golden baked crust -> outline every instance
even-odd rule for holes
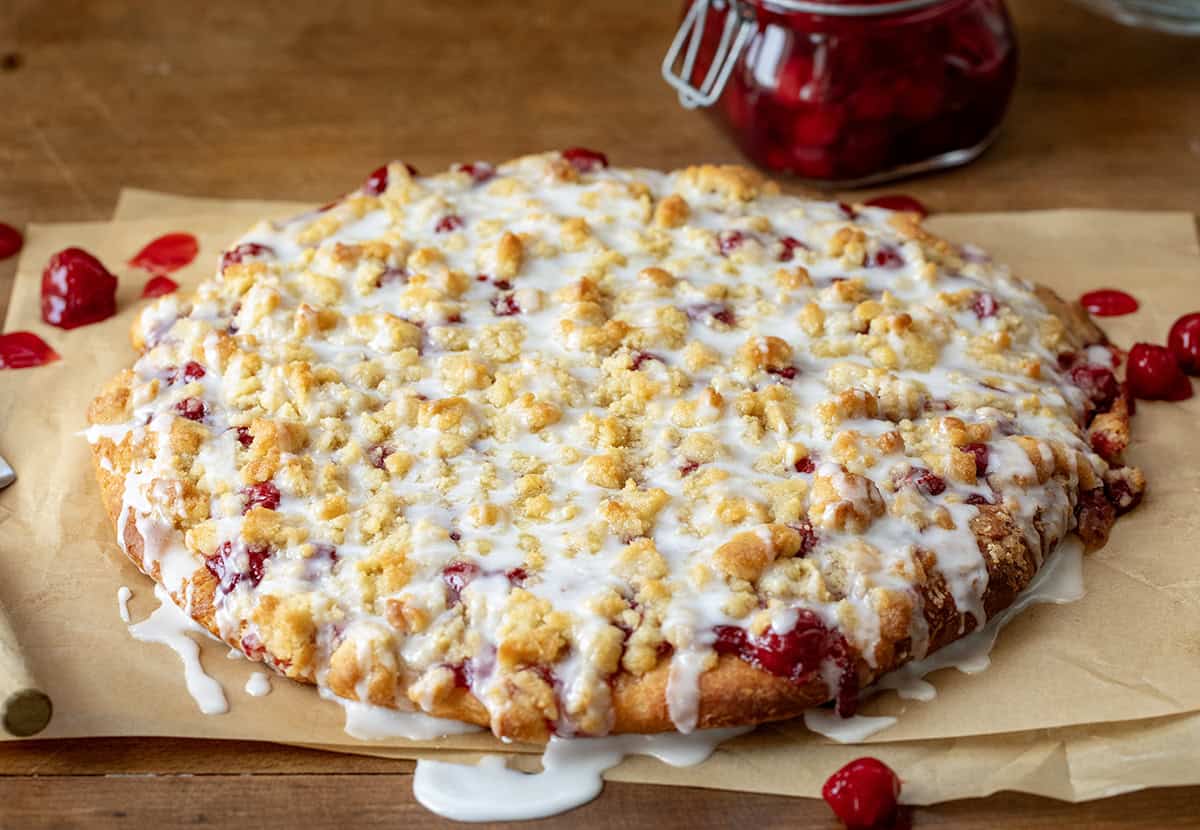
[[[355,193],[330,210],[251,232],[192,300],[169,297],[141,315],[131,336],[143,359],[107,385],[87,414],[101,494],[127,556],[213,634],[285,675],[347,697],[477,723],[511,739],[712,727],[785,719],[833,698],[850,710],[858,689],[895,667],[949,643],[1009,604],[1068,531],[1100,546],[1117,513],[1136,505],[1146,482],[1120,460],[1129,438],[1129,409],[1116,384],[1112,351],[1084,312],[929,234],[909,215],[787,198],[751,170],[705,166],[665,176],[547,154],[516,160],[483,177],[475,167],[421,180],[393,163],[383,193]],[[563,560],[602,563],[581,582],[557,569]],[[481,273],[458,270],[466,256]]]

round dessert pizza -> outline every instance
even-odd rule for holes
[[[378,169],[356,193],[289,221],[259,224],[222,255],[218,271],[187,298],[171,294],[143,311],[132,330],[139,357],[92,404],[90,436],[103,497],[127,556],[213,634],[282,674],[352,700],[477,723],[513,740],[744,725],[791,717],[826,702],[848,715],[873,679],[961,637],[1010,604],[1068,533],[1102,546],[1116,516],[1139,501],[1145,479],[1120,460],[1129,440],[1129,402],[1117,377],[1118,355],[1082,310],[923,229],[917,214],[794,197],[744,167],[701,165],[670,173],[610,167],[603,154],[577,148],[423,176],[402,162]]]

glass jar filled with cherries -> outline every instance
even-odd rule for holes
[[[769,170],[837,186],[859,186],[968,162],[980,154],[996,136],[1014,86],[1017,62],[1015,36],[1003,0],[934,0],[802,2],[798,0],[688,0],[679,31],[663,63],[664,77],[677,88],[684,107],[715,106],[746,155]]]

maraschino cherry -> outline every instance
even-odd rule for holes
[[[1134,397],[1149,400],[1181,401],[1191,397],[1193,393],[1191,385],[1171,350],[1166,347],[1147,343],[1136,343],[1129,352],[1126,376],[1129,391]]]
[[[66,330],[107,319],[116,313],[116,298],[117,280],[96,257],[79,248],[72,247],[54,254],[44,270],[41,288],[41,305],[42,317],[45,322]]]
[[[1186,373],[1192,375],[1200,375],[1200,312],[1193,312],[1180,317],[1172,326],[1168,338],[1168,347],[1173,354],[1180,368]]]
[[[0,261],[13,256],[20,251],[23,246],[23,238],[20,232],[15,228],[10,225],[0,222]]]
[[[842,767],[827,780],[822,789],[822,796],[849,830],[863,830],[882,827],[896,816],[901,783],[895,773],[884,763],[872,757],[865,757],[853,761]]]

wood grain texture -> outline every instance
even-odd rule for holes
[[[357,184],[378,162],[398,156],[431,170],[468,157],[499,158],[578,143],[604,149],[618,164],[674,167],[691,162],[736,160],[738,152],[709,117],[682,111],[656,71],[679,5],[628,0],[481,2],[474,0],[408,0],[400,2],[97,0],[4,0],[0,28],[0,222],[104,220],[124,185],[197,195],[322,200]],[[1200,211],[1200,42],[1125,29],[1059,2],[1012,0],[1022,48],[1020,83],[1004,132],[995,147],[969,168],[887,188],[911,193],[941,212],[1089,206]],[[306,827],[446,827],[412,802],[407,763],[242,742],[96,739],[0,745],[0,828],[167,827],[241,823],[264,827],[294,826],[298,814]],[[561,820],[582,828],[655,826],[829,828],[835,824],[821,802],[724,792],[614,784],[595,803]],[[1200,788],[1152,791],[1076,806],[1011,793],[916,811],[917,827],[1197,827]],[[0,262],[0,316],[6,308],[14,265]]]

